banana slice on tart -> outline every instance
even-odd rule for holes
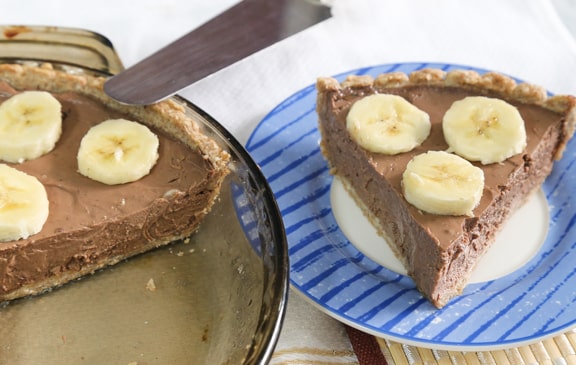
[[[473,209],[479,204],[484,188],[484,175],[483,170],[461,157],[444,151],[430,151],[425,153],[417,155],[410,160],[403,174],[402,185],[404,195],[407,201],[421,210],[431,214],[450,215],[462,215],[473,216]]]
[[[50,93],[43,91],[25,91],[11,97],[0,104],[0,160],[12,163],[21,163],[27,160],[35,159],[49,152],[54,148],[62,133],[62,115],[60,102]]]
[[[23,239],[40,232],[48,217],[49,211],[49,202],[46,190],[44,186],[37,178],[5,164],[0,164],[0,242],[5,242]]]
[[[78,168],[81,174],[99,182],[109,185],[123,184],[138,180],[149,174],[159,157],[158,151],[159,145],[158,137],[146,126],[136,122],[124,119],[111,119],[91,127],[81,141],[77,156]]]
[[[431,127],[429,115],[400,96],[387,94],[374,94],[361,99],[352,106],[347,116],[346,125],[353,139],[362,147],[372,152],[381,153],[392,155],[412,150],[419,145],[428,137]]]
[[[484,164],[499,163],[523,151],[526,146],[526,133],[523,119],[516,107],[503,100],[481,96],[470,96],[461,100],[455,101],[446,112],[442,121],[443,133],[450,150],[470,161],[478,161]]]

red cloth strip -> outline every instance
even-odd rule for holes
[[[385,358],[375,337],[349,326],[345,326],[349,338],[360,365],[388,365],[388,364]]]

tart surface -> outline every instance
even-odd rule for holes
[[[0,66],[0,102],[24,90],[43,90],[52,93],[62,104],[63,132],[55,148],[44,156],[21,163],[13,163],[8,165],[37,177],[46,187],[50,203],[50,213],[42,231],[25,239],[0,243],[0,301],[38,293],[134,255],[185,237],[195,230],[218,196],[222,182],[227,173],[228,154],[200,130],[199,126],[187,115],[183,106],[171,100],[146,107],[127,106],[114,102],[105,95],[102,89],[104,79],[84,74],[71,74],[54,69],[48,64],[40,67],[5,64]],[[78,173],[76,155],[82,138],[91,126],[112,118],[127,118],[146,125],[157,135],[160,141],[158,161],[149,174],[134,182],[117,185],[107,185],[90,179]]]

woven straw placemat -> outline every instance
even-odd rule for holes
[[[360,365],[384,364],[395,365],[432,365],[436,364],[447,365],[504,365],[508,364],[515,365],[547,364],[554,365],[576,365],[576,328],[563,334],[530,345],[507,349],[491,351],[465,352],[457,351],[432,350],[403,344],[369,335],[348,327],[348,332]]]

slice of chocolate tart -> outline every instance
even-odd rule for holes
[[[461,293],[477,263],[488,249],[505,221],[540,186],[551,171],[555,160],[560,159],[567,143],[574,131],[576,98],[569,96],[548,96],[543,88],[525,83],[518,83],[506,76],[492,72],[481,75],[477,72],[460,70],[448,72],[427,68],[407,75],[403,73],[383,74],[375,78],[367,76],[350,76],[341,83],[332,78],[318,78],[317,83],[317,111],[321,136],[321,149],[334,175],[339,177],[358,204],[404,265],[420,291],[435,306],[440,308]]]
[[[108,98],[103,91],[104,78],[58,70],[49,64],[39,66],[12,64],[1,64],[0,69],[0,198],[0,278],[0,302],[42,292],[135,255],[186,237],[195,231],[218,197],[224,179],[228,172],[229,154],[202,131],[200,125],[187,114],[185,107],[172,100],[144,107],[123,105]],[[13,175],[37,181],[33,191],[44,191],[45,204],[37,203],[43,198],[27,199],[20,194],[25,186],[10,182]],[[29,222],[32,215],[42,220],[40,209],[47,209],[42,221]],[[36,228],[14,230],[26,221]],[[29,134],[32,144],[19,137]]]

